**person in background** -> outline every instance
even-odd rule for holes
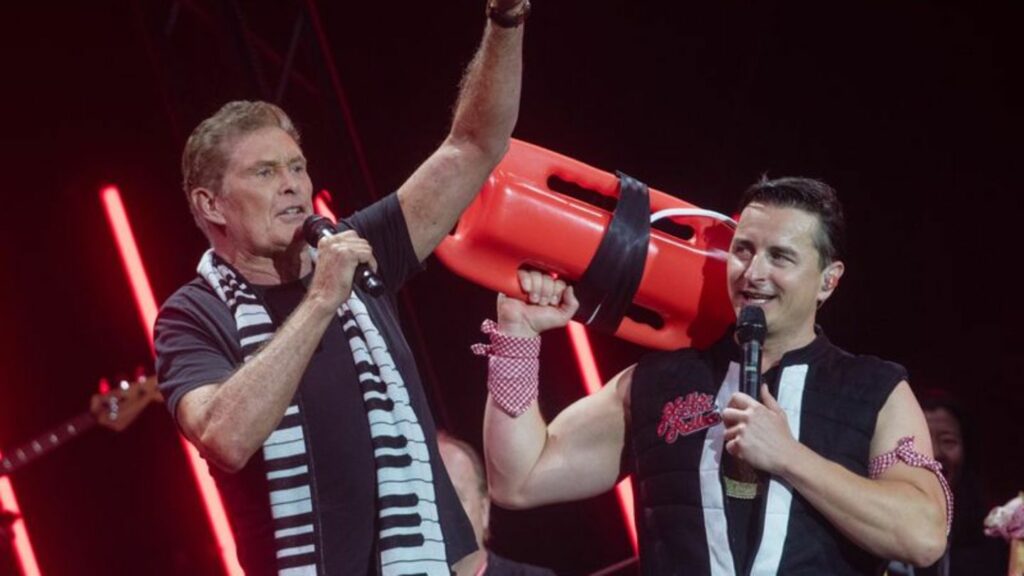
[[[475,449],[466,442],[456,438],[443,431],[438,432],[438,443],[442,459],[461,502],[471,522],[476,538],[478,549],[466,559],[456,576],[555,576],[551,570],[506,559],[487,549],[486,544],[489,537],[490,508],[491,502],[488,494],[484,463]]]
[[[890,576],[1002,576],[1006,574],[1008,551],[1004,541],[984,536],[983,523],[988,507],[984,502],[982,487],[977,470],[974,431],[969,418],[958,400],[949,392],[939,389],[927,389],[918,396],[929,428],[935,457],[942,465],[944,474],[953,492],[956,510],[946,551],[938,562],[925,568],[915,568],[899,563],[892,563],[889,570]]]

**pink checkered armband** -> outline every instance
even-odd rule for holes
[[[942,473],[942,465],[932,458],[922,455],[914,449],[914,436],[906,436],[898,440],[896,448],[872,459],[869,466],[869,477],[875,479],[897,462],[902,461],[908,465],[914,467],[926,468],[934,473],[940,482],[946,501],[946,534],[950,532],[953,516],[953,496],[948,483]]]
[[[491,344],[472,344],[471,349],[475,355],[487,355],[489,359],[488,389],[496,404],[505,412],[515,418],[524,413],[537,399],[539,387],[539,357],[541,338],[537,336],[530,338],[513,337],[500,333],[495,322],[489,319],[482,322],[481,331],[490,337]]]

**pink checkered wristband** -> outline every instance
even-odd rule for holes
[[[537,336],[530,338],[513,337],[500,332],[496,323],[489,319],[482,322],[481,331],[489,336],[491,344],[476,343],[470,347],[474,354],[489,356],[488,389],[492,398],[501,410],[513,417],[517,417],[524,413],[538,398],[539,384],[539,357],[541,338]]]
[[[901,461],[912,467],[926,468],[934,473],[940,482],[946,500],[946,533],[949,534],[952,522],[954,509],[952,492],[942,472],[942,465],[932,458],[925,456],[914,449],[914,436],[907,436],[899,439],[896,448],[872,459],[869,466],[869,475],[873,480],[897,462]]]

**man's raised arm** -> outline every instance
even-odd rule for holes
[[[489,394],[485,414],[483,435],[491,496],[498,503],[509,508],[526,508],[550,503],[575,500],[599,494],[612,488],[617,480],[625,433],[625,405],[632,368],[615,377],[598,393],[581,399],[564,410],[547,426],[535,398],[530,399],[528,368],[515,350],[544,330],[565,326],[579,305],[570,290],[561,282],[536,272],[520,272],[520,282],[532,305],[499,295],[497,333],[503,336],[492,336]],[[527,398],[528,406],[522,406],[521,398]]]
[[[514,21],[530,6],[527,0],[492,0],[494,17],[488,19],[480,46],[464,73],[450,131],[442,144],[412,175],[397,191],[417,257],[422,261],[429,255],[454,225],[463,211],[475,197],[485,180],[507,151],[510,137],[517,119],[521,91],[523,24],[506,28],[494,22],[503,18]]]

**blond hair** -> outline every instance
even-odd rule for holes
[[[182,183],[190,208],[199,226],[205,230],[192,204],[190,196],[193,189],[203,187],[219,193],[229,157],[229,145],[238,138],[267,127],[277,127],[285,131],[298,143],[300,136],[292,121],[281,108],[271,103],[260,101],[233,101],[224,105],[214,114],[201,122],[193,131],[186,143],[181,159]]]

